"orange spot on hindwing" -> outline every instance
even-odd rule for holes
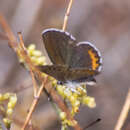
[[[99,67],[99,64],[97,63],[99,59],[98,58],[95,53],[91,50],[88,50],[88,54],[89,54],[92,61],[92,69],[95,70]]]

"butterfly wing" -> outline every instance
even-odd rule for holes
[[[65,75],[67,72],[67,70],[68,68],[64,66],[58,65],[47,65],[43,66],[38,66],[38,69],[43,72],[53,77],[59,81],[65,82],[67,80]]]
[[[67,32],[61,31],[63,30],[53,29],[48,29],[44,31],[42,35],[44,44],[48,54],[51,60],[54,65],[48,66],[43,66],[39,67],[41,71],[55,78],[59,81],[65,82],[68,81],[77,81],[82,82],[83,80],[86,81],[91,81],[95,78],[93,77],[100,72],[102,67],[102,61],[100,53],[96,47],[92,44],[88,42],[81,42],[77,43],[74,37],[72,36]]]
[[[77,81],[82,82],[83,80],[85,81],[89,81],[93,80],[93,75],[97,74],[97,72],[95,71],[84,68],[83,69],[81,68],[77,69],[73,68],[70,68],[66,66],[62,65],[47,65],[45,66],[40,66],[37,68],[41,69],[39,70],[53,77],[59,81],[65,82],[68,81]]]
[[[70,45],[71,43],[71,46],[76,46],[76,42],[75,38],[68,33],[58,29],[53,29],[54,28],[50,29],[47,29],[43,31],[42,36],[45,47],[50,58],[53,64],[66,65],[67,65],[67,62],[66,61],[70,54],[69,54],[68,50],[71,51],[70,48],[69,44]]]
[[[54,64],[61,65],[65,65],[71,68],[87,68],[87,69],[96,71],[100,72],[102,67],[102,62],[101,55],[97,48],[92,44],[88,42],[82,42],[76,43],[76,41],[74,37],[67,32],[61,31],[63,30],[55,29],[46,29],[42,34],[44,44],[50,58],[53,63]]]
[[[80,42],[76,44],[76,47],[73,47],[73,50],[71,50],[71,56],[68,61],[68,66],[69,64],[70,68],[75,68],[75,69],[79,68],[92,70],[95,71],[100,72],[102,67],[102,62],[101,55],[97,48],[92,44],[88,42]]]

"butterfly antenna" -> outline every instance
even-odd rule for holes
[[[101,121],[101,119],[99,117],[98,119],[90,123],[90,124],[83,128],[83,130],[85,130],[90,127]]]

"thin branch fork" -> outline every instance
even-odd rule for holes
[[[59,97],[55,91],[56,90],[52,89],[51,90],[50,94],[53,100],[57,103],[61,110],[67,113],[67,116],[69,120],[74,121],[75,121],[71,115],[70,112],[67,107]],[[22,129],[20,130],[24,130],[24,129],[28,123],[31,118],[32,113],[35,107],[37,102],[34,100],[31,107],[30,108],[30,112],[29,112],[25,121],[25,123]],[[26,52],[25,50],[23,55],[26,57],[25,60],[28,65],[29,63],[31,68],[32,68],[31,61]],[[77,122],[74,127],[75,129],[76,130],[81,130],[80,126],[79,126]],[[49,90],[47,86],[45,81],[45,85],[44,83],[43,87],[39,87],[43,90],[44,86],[45,88],[49,93]],[[24,49],[25,48],[24,45],[23,40],[21,43],[22,48]],[[39,76],[43,82],[43,78],[41,77],[41,73]],[[44,80],[46,81],[48,78],[46,77]],[[48,87],[51,88],[52,88],[52,86]],[[39,98],[39,95],[36,96]],[[22,37],[22,35],[19,36]],[[21,40],[23,39],[21,38],[20,38]]]
[[[0,23],[2,26],[4,30],[7,34],[9,41],[9,43],[16,53],[17,53],[17,50],[18,44],[15,39],[15,37],[11,31],[11,30],[5,20],[4,21],[2,16],[0,16]],[[60,98],[55,91],[54,89],[53,91],[51,91],[50,95],[51,95],[53,100],[57,103],[61,110],[67,113],[68,113],[70,114],[67,114],[68,119],[74,121],[73,117],[71,117],[71,115],[69,111],[67,107]],[[28,66],[32,69],[31,70],[35,71],[35,74],[36,72],[38,76],[41,81],[44,81],[42,80],[46,81],[48,78],[47,76],[45,79],[40,75],[42,74],[32,63],[25,50],[27,49],[24,47],[24,43],[22,42],[21,41],[21,46],[24,50],[25,51],[21,51],[22,56],[25,57],[25,62],[30,65]],[[38,101],[38,99],[34,99],[34,100],[30,108],[30,110],[29,114],[28,114],[24,124],[22,128],[22,130],[24,130],[31,118],[32,114],[32,112],[33,112]],[[48,90],[48,89],[45,82],[44,82],[45,84],[43,86],[39,88],[38,94],[40,97],[40,94],[42,91],[45,86],[45,89]],[[75,130],[81,130],[80,125],[79,127],[78,123],[74,126]],[[10,35],[11,33],[11,37]],[[6,23],[3,23],[4,22]]]
[[[55,91],[56,90],[52,89],[51,90],[50,94],[53,100],[57,103],[61,110],[67,113],[67,116],[69,120],[74,121],[73,117],[71,116],[70,112],[67,107],[59,97]],[[20,130],[24,130],[24,129],[28,123],[31,118],[32,113],[35,107],[37,102],[34,100],[30,108],[30,112],[29,112],[25,121],[25,123],[22,129]],[[31,65],[31,61],[29,57],[28,58],[28,54],[27,56],[25,51],[24,53],[24,57],[26,57],[25,60],[28,65],[29,63],[31,68],[32,66]],[[79,126],[77,122],[74,127],[75,127],[75,130],[81,130],[80,126]],[[45,83],[43,87],[39,87],[42,88],[42,91],[44,86],[45,88],[49,93],[49,90],[46,84]],[[39,76],[41,80],[43,81],[43,77],[42,77],[40,72],[40,76],[39,73],[38,74]],[[24,45],[23,41],[21,44],[21,45],[23,49],[25,48]],[[47,76],[44,80],[46,81],[48,79]],[[48,87],[51,88],[52,88],[52,86]],[[39,98],[39,95],[36,96]]]
[[[22,126],[21,130],[24,130],[28,124],[31,118],[33,112],[37,104],[39,98],[43,90],[43,88],[46,86],[44,86],[47,82],[47,78],[46,78],[39,89],[39,90],[36,96],[38,97],[34,99],[31,106],[28,114],[24,123],[23,128]]]
[[[42,79],[43,81],[43,77],[41,77],[41,72],[38,71],[32,64],[30,59],[27,54],[26,48],[24,47],[23,38],[22,40],[22,36],[19,32],[20,45],[23,51],[21,51],[22,54],[25,58],[26,63],[28,64],[31,71],[31,75],[34,82],[33,83],[34,86],[36,86],[35,80],[34,78],[33,71],[35,71],[38,75],[41,81]],[[6,22],[6,21],[2,16],[1,14],[0,17],[0,22],[4,30],[7,34],[9,41],[9,43],[14,50],[16,51],[18,46],[16,39],[11,30]],[[52,98],[58,105],[61,109],[63,111],[67,113],[68,120],[69,119],[73,121],[74,121],[74,120],[72,116],[71,116],[70,112],[67,107],[59,97],[55,91],[55,90],[52,89],[50,94],[52,97]],[[30,120],[32,115],[32,111],[33,112],[38,101],[38,98],[35,98],[30,108],[30,110],[28,114],[24,124],[22,128],[22,130],[24,130],[26,126]],[[67,25],[68,18],[70,13],[70,11],[72,4],[73,0],[70,0],[69,5],[67,9],[67,11],[65,15],[63,27],[63,30],[65,30]],[[44,84],[43,84],[39,89],[37,96],[38,97],[40,97],[40,95],[44,87],[47,89],[45,84]],[[74,126],[75,130],[81,130],[80,125],[79,127],[78,123]],[[47,76],[44,80],[45,81],[44,83],[48,80]],[[36,89],[35,87],[34,92]],[[36,95],[36,92],[35,93]]]
[[[28,53],[27,55],[27,51],[24,45],[24,44],[21,32],[18,33],[18,34],[20,42],[20,46],[22,50],[24,55],[26,55],[23,57],[27,59],[26,60],[29,66],[30,74],[32,78],[33,85],[34,93],[34,97],[36,97],[37,93],[38,86],[37,85],[34,74],[32,68],[33,70],[33,66],[29,63],[31,63],[31,60],[28,58],[27,57]]]

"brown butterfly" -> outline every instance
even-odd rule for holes
[[[63,84],[83,83],[94,82],[96,81],[94,77],[95,76],[101,72],[102,66],[102,60],[101,55],[97,48],[92,44],[88,42],[84,41],[85,42],[77,42],[75,38],[67,32],[65,32],[61,30],[52,28],[53,29],[47,29],[43,31],[42,35],[44,44],[47,52],[51,61],[52,61],[53,65],[39,66],[39,69],[43,72],[53,77]]]

